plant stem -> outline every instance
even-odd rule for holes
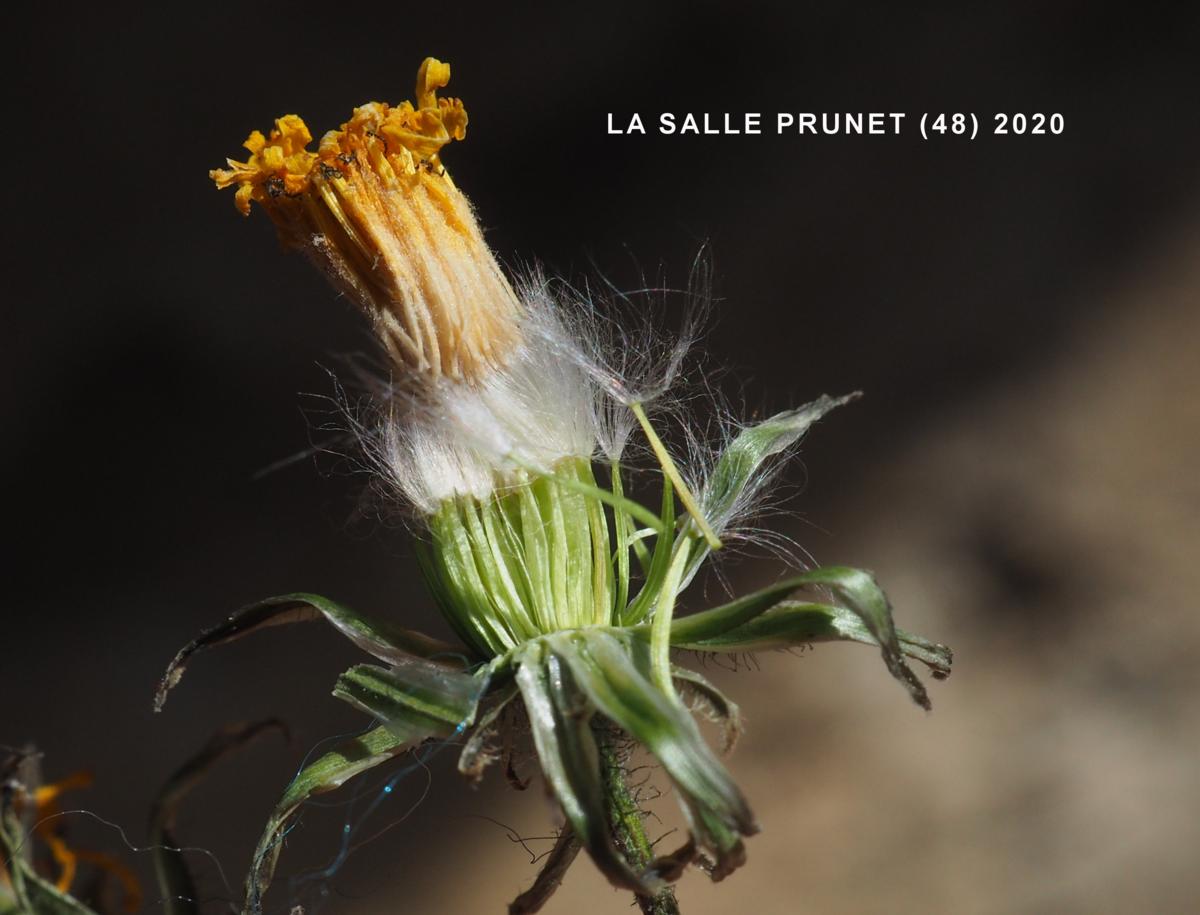
[[[560,886],[566,872],[574,861],[581,847],[580,843],[569,824],[563,830],[532,887],[517,897],[509,906],[509,915],[530,915],[539,911]]]
[[[640,869],[648,868],[656,856],[645,831],[643,814],[629,788],[625,764],[626,754],[621,747],[619,734],[613,727],[596,723],[594,727],[600,754],[602,774],[608,808],[608,818],[614,838],[634,867]],[[672,887],[668,885],[653,897],[636,895],[636,901],[644,915],[679,915],[680,910]]]
[[[723,545],[704,516],[695,497],[687,485],[662,441],[653,429],[641,404],[634,403],[629,407],[639,422],[645,435],[661,465],[663,472],[671,482],[681,501],[712,550],[719,550]]]

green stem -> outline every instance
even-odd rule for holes
[[[719,550],[722,544],[704,516],[696,499],[687,485],[662,441],[652,427],[641,404],[634,403],[629,406],[641,426],[645,435],[661,465],[663,471],[673,485],[681,501],[712,550]]]
[[[659,600],[655,607],[651,628],[651,673],[654,684],[669,698],[676,698],[670,662],[670,647],[671,624],[677,595],[688,561],[690,538],[683,536],[676,541],[675,550],[663,582]]]
[[[636,870],[644,870],[650,866],[656,856],[645,831],[643,814],[628,785],[625,766],[626,756],[620,745],[619,734],[612,726],[593,723],[600,755],[602,775],[608,809],[609,822],[614,838]],[[636,895],[636,901],[644,915],[680,915],[673,887],[668,885],[653,896]]]

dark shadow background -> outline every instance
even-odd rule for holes
[[[939,496],[985,463],[1035,448],[1016,421],[1013,438],[943,456],[944,488],[906,489],[904,472],[946,428],[982,430],[1007,399],[1031,417],[1043,409],[1037,379],[1072,364],[1100,326],[1146,328],[1167,299],[1194,315],[1197,287],[1171,281],[1153,302],[1137,293],[1143,275],[1195,262],[1200,22],[1192,4],[1131,11],[1091,4],[1022,4],[945,11],[697,3],[393,8],[340,5],[140,8],[34,6],[6,16],[8,81],[3,386],[6,593],[0,742],[38,744],[48,778],[91,767],[98,783],[74,801],[122,827],[136,846],[154,787],[225,721],[279,714],[294,726],[294,744],[265,743],[213,775],[182,823],[187,842],[213,850],[237,884],[267,808],[312,743],[362,723],[327,692],[356,654],[322,628],[274,633],[199,659],[163,715],[150,712],[155,680],[178,646],[237,605],[275,593],[312,590],[437,633],[446,632],[416,577],[404,531],[357,511],[362,479],[310,458],[259,474],[321,439],[301,413],[302,395],[331,393],[324,367],[368,344],[362,323],[297,256],[282,256],[261,213],[244,222],[205,175],[278,114],[300,112],[318,135],[366,99],[406,99],[422,56],[442,56],[471,115],[470,137],[445,157],[506,264],[540,261],[572,277],[603,270],[618,286],[636,286],[641,271],[682,285],[698,246],[710,243],[721,301],[705,347],[710,362],[735,366],[727,393],[768,410],[828,392],[864,389],[867,399],[824,424],[806,446],[795,532],[821,561],[888,565],[865,550],[875,504],[938,514]],[[500,828],[475,817],[521,810],[535,833],[550,821],[540,798],[507,794],[498,780],[472,794],[438,761],[429,798],[330,881],[331,912],[391,912],[398,886],[418,911],[496,911],[534,873]],[[984,518],[952,525],[925,573],[937,581],[956,563],[988,567],[994,596],[921,618],[928,635],[1010,654],[1049,617],[1088,612],[1094,560],[1064,565],[1034,542],[1002,489]],[[909,113],[902,137],[608,137],[605,113],[704,112],[886,111]],[[1029,899],[936,892],[940,875],[962,863],[934,857],[924,869],[886,871],[890,911],[1104,911],[1108,875],[1062,884],[1019,834],[996,854],[1066,894]],[[816,866],[799,892],[765,863],[807,833],[800,820],[769,825],[722,898],[725,908],[752,892],[760,911],[865,911],[883,870],[872,857],[830,890]],[[1064,136],[920,140],[915,125],[921,112],[1062,112]],[[809,763],[835,715],[807,660],[763,673],[808,696],[791,721]],[[1196,371],[1168,390],[1188,413],[1166,418],[1148,450],[1195,445]],[[1136,873],[1147,911],[1184,911],[1198,891],[1194,877]],[[770,809],[804,784],[804,765],[781,750],[751,798]],[[306,819],[294,866],[320,861],[336,848],[339,811]],[[859,706],[837,707],[844,718],[884,700],[919,742],[922,723],[869,667]],[[1169,548],[1194,554],[1200,499],[1191,488]],[[623,900],[576,874],[593,891],[550,907],[620,912]],[[81,844],[121,851],[119,836],[81,815],[70,828]],[[1186,461],[1132,475],[1139,485],[1185,486]],[[942,821],[927,826],[985,846],[996,818],[981,812],[967,833]],[[1078,629],[1052,630],[1053,666],[1069,665]],[[740,563],[735,576],[747,585],[778,574],[771,564]],[[934,698],[972,694],[970,662]],[[893,815],[868,780],[856,797],[884,820]],[[1161,752],[1194,755],[1195,719]],[[697,875],[685,884],[689,910],[705,911],[707,888]],[[1152,356],[1128,369],[1132,380],[1168,369]],[[1147,525],[1162,533],[1170,518],[1130,519],[1130,541]],[[877,853],[903,857],[918,837],[903,836]],[[222,884],[202,859],[206,891],[219,898]],[[835,678],[852,653],[838,649],[825,669]],[[886,752],[863,735],[857,751],[882,761]],[[902,626],[914,617],[894,591]],[[148,879],[146,855],[126,855]],[[1034,795],[1009,811],[1045,807]],[[381,829],[408,807],[379,815]],[[1119,689],[1140,691],[1135,671]],[[964,729],[981,713],[965,705]]]

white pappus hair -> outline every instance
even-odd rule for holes
[[[666,336],[644,312],[624,315],[602,312],[589,295],[533,269],[516,288],[522,304],[521,339],[503,366],[471,384],[444,379],[413,389],[403,378],[377,385],[364,410],[341,404],[371,468],[407,503],[424,515],[432,514],[445,499],[463,495],[485,498],[522,469],[548,473],[562,458],[621,458],[637,423],[629,407],[634,402],[659,412],[672,410],[668,394],[679,375],[684,356],[692,344],[702,307],[691,308],[680,332]]]

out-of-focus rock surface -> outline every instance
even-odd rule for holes
[[[1177,245],[1094,308],[1094,320],[1054,360],[946,412],[899,453],[890,454],[821,524],[835,535],[792,530],[822,561],[871,566],[890,592],[901,626],[954,645],[957,670],[946,684],[934,684],[931,716],[910,705],[870,649],[824,645],[799,657],[763,655],[760,670],[712,675],[742,703],[749,729],[730,762],[760,816],[764,832],[749,842],[749,865],[719,886],[691,873],[679,888],[686,913],[773,912],[1005,913],[1192,912],[1200,905],[1196,853],[1200,846],[1200,284],[1200,235],[1181,232]],[[496,912],[535,872],[496,827],[480,827],[455,844],[456,857],[396,871],[397,886],[406,885],[406,911]],[[587,861],[578,863],[547,913],[628,912],[628,897],[611,891]],[[495,816],[533,836],[545,832],[546,810],[531,794],[496,796]],[[355,913],[390,912],[391,893],[381,890]],[[754,585],[755,563],[742,563],[737,585]]]

